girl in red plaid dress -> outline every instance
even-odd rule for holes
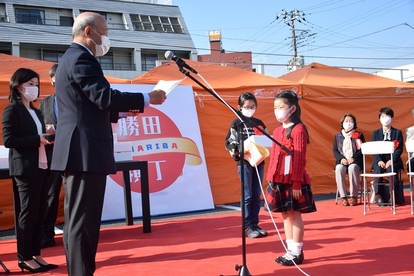
[[[268,170],[267,179],[269,183],[266,193],[266,197],[269,209],[274,212],[281,212],[284,222],[284,228],[286,237],[287,251],[284,256],[277,257],[275,261],[281,265],[290,266],[303,263],[304,255],[302,250],[304,231],[304,226],[301,214],[304,213],[316,212],[316,207],[310,185],[310,179],[305,169],[306,163],[306,151],[309,138],[306,126],[302,123],[300,118],[301,112],[297,95],[291,91],[284,91],[275,97],[274,104],[274,110],[276,119],[282,124],[273,131],[273,138],[292,151],[292,155],[289,154],[276,144],[272,146],[270,162]]]

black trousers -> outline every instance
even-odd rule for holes
[[[55,234],[54,229],[58,213],[59,202],[59,198],[62,184],[62,173],[60,172],[52,171],[48,170],[47,175],[46,173],[45,181],[47,185],[48,192],[47,199],[47,209],[45,213],[44,225],[43,234],[43,238],[45,241],[54,239]]]
[[[68,275],[73,276],[92,276],[96,268],[95,261],[99,237],[102,211],[106,184],[106,175],[100,174],[82,172],[84,173],[64,173],[63,178],[65,195],[64,210],[64,216],[65,220],[63,238],[66,256]]]
[[[403,204],[404,202],[404,197],[399,196],[399,192],[403,192],[403,190],[402,183],[400,183],[398,173],[400,169],[394,164],[394,171],[397,172],[397,175],[393,176],[394,194],[395,192],[396,202],[398,204]],[[382,185],[378,185],[379,182],[380,184],[383,180],[380,178],[375,178],[374,181],[377,187],[377,190],[375,190],[375,193],[381,195],[382,200],[385,202],[389,202],[391,197],[390,192],[389,186]],[[389,169],[384,169],[378,166],[378,164],[373,164],[373,169],[374,173],[380,173],[389,172],[391,171],[391,167],[387,168]]]
[[[13,183],[15,214],[15,225],[17,245],[17,256],[19,261],[31,260],[35,256],[40,255],[41,249],[41,241],[44,219],[44,215],[47,205],[46,201],[47,195],[47,188],[44,181],[45,170],[39,169],[39,176],[34,177],[20,176],[14,176]]]

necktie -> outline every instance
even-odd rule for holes
[[[387,140],[391,141],[389,140],[391,140],[390,134],[390,130],[385,131],[383,132],[384,136],[384,141]]]

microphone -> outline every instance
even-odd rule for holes
[[[166,51],[164,56],[167,60],[171,60],[175,61],[179,68],[182,69],[183,67],[187,69],[195,74],[198,74],[197,71],[187,64],[186,64],[184,60],[183,60],[177,56],[171,51]]]

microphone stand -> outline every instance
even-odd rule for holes
[[[240,157],[240,167],[241,189],[241,206],[242,228],[242,265],[236,264],[235,267],[236,271],[240,271],[239,272],[238,276],[251,276],[246,264],[246,241],[245,232],[246,228],[245,223],[245,203],[244,198],[245,194],[244,187],[244,142],[242,137],[243,131],[244,126],[239,129],[238,137],[240,149],[239,151]],[[253,121],[243,115],[233,107],[228,104],[203,84],[192,76],[188,71],[184,69],[182,64],[177,63],[180,72],[192,80],[213,96],[222,103],[231,109],[237,115],[240,120],[240,124],[245,125],[245,121],[252,126],[258,126]],[[271,140],[279,146],[291,156],[293,152],[277,141],[260,127],[256,127],[260,132]]]

